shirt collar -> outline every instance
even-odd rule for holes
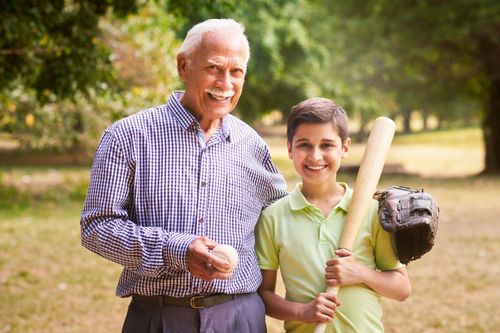
[[[184,130],[188,130],[190,127],[195,126],[199,128],[199,124],[194,115],[181,104],[180,100],[185,91],[175,90],[170,96],[168,101],[168,105],[172,113],[179,123]],[[228,114],[221,119],[221,124],[219,132],[223,140],[230,140],[230,127],[228,123],[229,119]]]
[[[291,210],[301,210],[310,207],[314,206],[312,203],[308,202],[304,196],[301,191],[302,184],[300,182],[294,190],[290,195],[290,204]],[[346,183],[340,182],[340,185],[345,188],[345,193],[341,200],[335,207],[341,209],[347,213],[348,211],[349,205],[352,195],[352,189],[350,189]]]

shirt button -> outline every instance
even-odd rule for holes
[[[203,223],[204,221],[203,217],[202,219],[201,217],[198,221],[199,223]]]
[[[203,181],[201,183],[202,188],[203,186],[204,188],[207,184],[207,182]]]

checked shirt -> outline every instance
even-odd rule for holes
[[[266,145],[253,129],[232,115],[225,116],[219,129],[206,143],[198,122],[179,102],[182,92],[176,91],[170,97],[167,104],[145,110],[114,123],[103,134],[94,159],[89,188],[81,217],[82,246],[124,267],[115,293],[122,298],[133,294],[181,297],[202,293],[245,293],[255,291],[262,280],[254,249],[254,228],[263,207],[287,194],[286,183],[272,162]],[[192,276],[187,269],[186,253],[189,243],[198,236],[206,236],[221,244],[228,244],[238,249],[239,263],[231,279],[206,282]]]

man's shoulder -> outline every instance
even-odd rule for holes
[[[161,121],[166,121],[168,118],[167,105],[166,104],[143,109],[135,113],[118,120],[109,126],[107,131],[118,133],[126,133],[130,132],[141,131],[151,128],[151,125],[157,124]]]
[[[227,120],[229,127],[231,131],[231,136],[237,139],[244,139],[248,140],[248,138],[253,138],[257,141],[263,141],[259,134],[248,124],[242,120],[230,114],[223,119]]]

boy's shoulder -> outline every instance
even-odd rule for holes
[[[284,210],[289,211],[290,209],[290,205],[291,193],[288,193],[287,195],[281,198],[264,208],[262,212],[263,215],[273,215]]]

